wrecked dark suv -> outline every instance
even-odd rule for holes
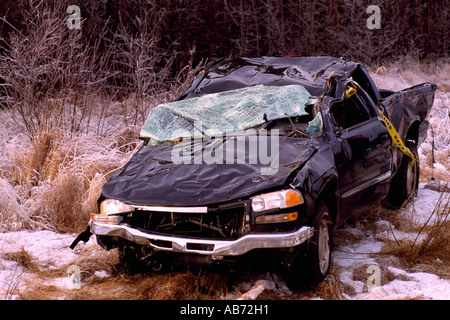
[[[91,214],[89,228],[76,239],[72,246],[94,234],[99,244],[106,249],[119,248],[124,263],[130,266],[144,264],[155,271],[174,264],[231,264],[244,261],[256,267],[256,256],[263,257],[263,261],[284,267],[291,280],[305,279],[314,284],[324,279],[331,265],[333,229],[345,222],[348,218],[381,201],[397,209],[417,190],[419,171],[417,148],[425,138],[428,128],[427,115],[433,103],[436,87],[435,83],[426,83],[397,92],[378,89],[362,64],[329,57],[262,57],[218,60],[198,75],[187,90],[175,101],[152,109],[141,132],[145,143],[124,167],[118,170],[104,186],[99,201],[99,212]]]

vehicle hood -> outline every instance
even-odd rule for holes
[[[318,148],[319,143],[317,138],[295,138],[279,136],[278,141],[278,152],[274,155],[277,159],[275,169],[269,175],[267,169],[273,163],[263,164],[256,159],[255,153],[248,150],[241,155],[240,160],[228,164],[223,161],[219,164],[213,163],[198,163],[193,153],[198,154],[200,149],[204,152],[213,142],[207,142],[201,141],[199,146],[192,142],[187,150],[191,152],[187,157],[192,156],[190,163],[178,163],[173,160],[174,145],[156,146],[145,146],[133,156],[125,166],[117,171],[103,187],[102,192],[102,197],[115,199],[134,204],[143,205],[178,206],[202,206],[245,198],[264,191],[284,187],[288,182],[290,175],[311,157]],[[236,145],[236,140],[230,139],[223,143],[224,146]]]

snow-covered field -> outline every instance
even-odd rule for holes
[[[447,276],[437,275],[429,271],[421,271],[421,267],[407,269],[400,267],[395,257],[380,253],[381,249],[388,243],[416,238],[417,232],[398,231],[389,220],[385,220],[378,216],[375,223],[369,222],[372,218],[367,216],[356,220],[337,231],[333,270],[329,278],[325,280],[320,291],[295,292],[289,289],[280,274],[259,274],[239,278],[230,291],[222,295],[222,299],[268,299],[268,293],[280,299],[322,299],[328,297],[322,291],[328,286],[337,286],[328,290],[334,291],[338,299],[450,299],[450,291],[449,266],[435,258],[436,265],[442,264],[442,270],[446,268]],[[19,231],[0,233],[0,298],[5,299],[21,299],[23,294],[27,298],[27,291],[39,289],[47,292],[40,298],[49,299],[72,299],[78,290],[89,291],[90,285],[95,291],[98,282],[115,279],[110,263],[87,265],[89,258],[98,262],[103,257],[107,260],[107,254],[92,239],[86,244],[81,242],[74,251],[68,248],[76,234],[62,234],[46,230],[40,231]],[[422,224],[427,221],[433,208],[440,196],[439,192],[427,189],[422,185],[414,206],[409,205],[400,213],[413,219],[413,223]],[[118,277],[116,281],[117,289],[125,284]],[[368,222],[373,225],[368,229]],[[378,215],[375,209],[372,214]]]
[[[25,151],[24,140],[14,123],[0,109],[0,245],[0,299],[131,299],[154,298],[158,288],[174,290],[168,287],[169,280],[181,278],[185,285],[191,283],[192,278],[184,275],[155,275],[153,287],[136,293],[144,281],[142,277],[130,277],[114,274],[115,255],[100,248],[93,238],[86,244],[81,242],[73,251],[69,247],[77,233],[57,232],[55,228],[48,228],[52,212],[38,206],[47,203],[63,206],[67,196],[56,197],[59,187],[73,187],[79,176],[80,181],[74,194],[82,195],[84,199],[79,208],[87,211],[110,171],[124,163],[130,154],[106,139],[95,138],[97,142],[87,142],[89,137],[74,141],[72,150],[69,143],[54,146],[53,154],[48,154],[57,165],[41,168],[59,172],[59,177],[68,167],[73,175],[66,180],[57,178],[45,180],[32,187],[22,182],[27,176],[22,167],[14,176],[6,173],[16,159],[23,161],[14,150]],[[258,274],[237,278],[222,292],[215,293],[214,298],[231,299],[450,299],[450,262],[429,255],[409,261],[402,248],[420,245],[436,220],[437,212],[430,218],[437,202],[448,196],[427,186],[431,178],[435,179],[432,183],[442,185],[450,181],[450,122],[449,103],[450,83],[448,78],[450,64],[438,70],[421,69],[417,66],[406,69],[396,66],[374,70],[372,74],[377,85],[382,88],[397,90],[426,81],[433,81],[439,84],[433,109],[429,119],[433,127],[434,139],[434,164],[432,156],[433,135],[429,133],[428,137],[419,150],[421,162],[421,182],[418,196],[413,202],[398,212],[389,211],[379,206],[350,221],[336,232],[335,239],[334,265],[330,276],[315,289],[299,292],[291,291],[285,283],[282,274]],[[112,128],[117,128],[119,119],[114,117],[114,108],[110,108]],[[102,171],[102,175],[78,171],[80,167]],[[46,218],[41,221],[32,216],[42,211]],[[442,248],[447,258],[450,248]],[[194,279],[192,283],[197,284],[203,281]],[[170,294],[169,298],[184,298]],[[122,128],[113,132],[125,133]],[[69,160],[59,158],[70,155]],[[15,176],[15,182],[7,179]],[[87,180],[88,186],[82,183]]]

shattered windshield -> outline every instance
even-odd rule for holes
[[[159,105],[150,111],[140,135],[144,138],[150,138],[149,144],[157,144],[176,140],[185,137],[191,137],[195,135],[212,136],[241,131],[261,125],[271,120],[308,115],[305,109],[310,93],[301,85],[275,86],[264,86],[260,85],[206,95]]]

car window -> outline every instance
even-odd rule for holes
[[[346,129],[365,121],[370,119],[369,114],[360,95],[357,93],[339,103],[333,105],[331,109],[331,113],[334,119],[337,126],[342,129]]]

